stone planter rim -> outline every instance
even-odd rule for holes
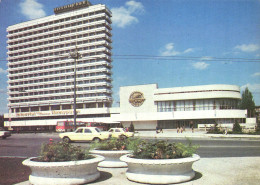
[[[90,153],[94,152],[100,154],[104,153],[107,154],[120,153],[124,154],[128,154],[132,151],[128,150],[107,150],[93,149],[94,150],[90,150]]]
[[[82,160],[72,161],[53,162],[47,162],[33,161],[30,159],[34,159],[38,157],[32,157],[27,159],[22,162],[24,166],[39,167],[53,167],[66,166],[68,167],[76,165],[86,164],[90,163],[103,161],[105,159],[104,157],[99,155],[91,154],[94,158]]]
[[[127,163],[144,164],[144,163],[147,164],[170,164],[176,163],[175,164],[181,163],[194,162],[199,160],[200,158],[200,156],[196,154],[194,154],[190,157],[183,158],[169,159],[145,159],[133,158],[132,159],[131,154],[127,154],[121,157],[120,156],[120,160],[125,162]]]

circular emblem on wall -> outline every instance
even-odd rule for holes
[[[134,91],[136,92],[132,92],[129,98],[129,102],[132,106],[137,107],[141,106],[145,100],[144,96],[142,92]]]

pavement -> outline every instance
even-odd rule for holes
[[[198,161],[193,164],[193,168],[196,174],[195,178],[188,182],[180,183],[178,184],[187,185],[259,185],[260,179],[260,150],[259,153],[259,157],[236,157],[214,158],[202,158]],[[213,134],[206,134],[205,131],[200,131],[196,130],[194,133],[190,130],[186,131],[182,133],[177,133],[176,130],[164,130],[163,133],[156,134],[155,131],[140,131],[134,135],[136,136],[148,138],[190,138],[238,138],[253,139],[260,140],[260,135],[235,135]],[[141,183],[132,182],[127,179],[125,175],[127,168],[97,168],[101,173],[101,177],[96,181],[88,184],[99,185],[136,185]],[[25,181],[17,184],[18,185],[30,185],[29,181]]]

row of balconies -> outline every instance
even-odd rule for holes
[[[8,81],[10,84],[12,86],[11,84],[18,85],[37,83],[52,81],[55,81],[57,77],[58,78],[60,78],[56,80],[61,80],[62,78],[67,79],[75,78],[74,77],[74,73],[72,70],[71,72],[55,73],[56,74],[44,75],[36,75],[29,77],[20,79],[8,80]],[[112,73],[110,70],[104,69],[100,69],[100,70],[96,72],[82,73],[77,73],[77,77],[78,79],[85,78],[90,78],[92,79],[96,77],[96,76],[100,76],[106,74],[110,75]]]
[[[37,27],[30,29],[26,30],[22,30],[28,25],[26,25],[22,28],[17,29],[17,32],[15,33],[10,33],[14,31],[12,31],[8,29],[8,33],[7,37],[10,38],[18,36],[22,34],[26,34],[31,33],[31,35],[35,34],[35,32],[48,29],[46,30],[52,29],[56,30],[59,29],[59,26],[63,26],[65,24],[73,24],[79,22],[85,21],[94,20],[98,18],[103,18],[107,20],[110,25],[112,23],[110,17],[105,13],[101,13],[99,14],[98,14],[91,16],[84,17],[73,20],[65,20],[59,23],[55,23],[48,25],[46,25],[52,22],[50,21],[45,23],[41,23],[43,24],[43,26],[36,28]],[[34,26],[40,25],[41,24],[36,24]],[[69,18],[71,17],[66,17]],[[65,19],[67,18],[62,18]],[[59,20],[54,20],[57,21]],[[87,23],[89,22],[84,22]]]
[[[9,72],[8,76],[11,80],[11,78],[25,76],[32,77],[33,74],[42,74],[42,76],[49,75],[47,74],[57,73],[61,71],[67,72],[74,71],[74,65],[75,65],[74,61],[70,61],[66,62],[63,61],[59,63],[58,62],[48,63],[44,63],[44,65],[39,66],[34,65],[34,67],[26,68],[22,70],[10,69]],[[93,62],[93,63],[82,61],[77,61],[77,67],[76,65],[77,71],[97,72],[99,72],[95,70],[103,69],[107,67],[110,69],[109,63],[105,61],[101,62]]]
[[[14,91],[18,92],[18,91],[38,89],[47,88],[52,88],[57,84],[65,84],[65,87],[67,87],[67,85],[66,84],[71,83],[69,84],[74,84],[74,78],[70,77],[71,78],[65,78],[63,79],[61,78],[57,80],[39,82],[35,83],[21,84],[16,84],[12,86],[8,86],[9,92]],[[81,85],[82,86],[81,84],[86,84],[89,86],[94,86],[99,85],[95,83],[99,83],[101,80],[108,81],[112,81],[112,78],[106,75],[99,75],[101,76],[96,76],[84,77],[77,79],[77,84]],[[57,78],[59,78],[58,76]]]
[[[73,29],[71,27],[65,28],[60,29],[52,31],[48,31],[48,30],[42,33],[35,33],[35,35],[23,36],[18,35],[20,36],[18,38],[10,39],[7,42],[10,48],[11,47],[16,47],[16,44],[27,43],[31,44],[31,42],[35,40],[40,41],[38,40],[44,39],[44,36],[54,35],[51,37],[49,37],[53,40],[58,38],[60,39],[63,32],[69,31],[71,32],[72,30],[75,31],[70,34],[74,33],[79,33],[84,31],[85,34],[90,33],[96,32],[98,28],[94,28],[97,26],[101,26],[105,28],[107,28],[109,35],[113,36],[112,35],[110,29],[111,28],[106,20],[102,20],[98,21],[94,22],[96,23],[91,23],[87,25],[87,26],[83,24],[83,25],[74,26]],[[90,29],[89,29],[92,25],[94,27]],[[83,30],[79,32],[77,30]],[[42,39],[39,39],[40,38]]]
[[[69,99],[74,97],[74,92],[62,92],[58,93],[54,92],[53,94],[46,94],[29,96],[13,98],[8,98],[10,103],[17,103],[28,102],[52,100],[65,99]],[[112,91],[107,89],[99,89],[97,90],[79,91],[77,91],[77,97],[91,97],[96,96],[100,94],[110,94],[111,96]]]
[[[66,60],[70,61],[72,59],[68,58],[70,57],[69,53],[60,55],[59,54],[51,53],[43,52],[45,53],[39,54],[38,52],[38,55],[33,55],[32,58],[37,59],[37,61],[41,60],[43,61],[49,60],[51,59],[55,61],[51,62],[47,62],[46,64],[49,65],[54,63],[52,62],[59,61],[58,63],[60,63],[61,60]],[[101,48],[97,48],[89,50],[79,51],[80,55],[81,53],[82,58],[78,59],[78,61],[82,60],[91,59],[103,59],[99,57],[95,55],[97,54],[95,53],[101,53],[99,52],[106,53],[110,56],[110,54],[112,54],[110,50],[105,47],[99,47]],[[22,60],[22,62],[18,61],[25,66],[25,63],[27,67],[31,67],[30,63],[34,63],[33,62],[25,60]],[[20,63],[13,63],[15,65],[11,65],[12,63],[13,62],[10,62],[9,69],[11,69],[11,66],[17,65]],[[26,56],[21,56],[19,57],[23,58],[21,57],[26,58]],[[87,56],[89,55],[93,55],[91,57]],[[67,55],[69,56],[66,56]]]
[[[67,79],[74,78],[74,72],[73,71],[69,72],[66,72],[53,74],[47,75],[33,75],[35,76],[19,79],[8,80],[9,84],[13,84],[17,85],[20,83],[21,85],[25,84],[40,83],[42,82],[55,81],[57,77],[58,79],[56,80],[61,80],[62,78]],[[110,76],[112,73],[110,70],[106,69],[97,69],[99,70],[95,70],[95,72],[89,71],[87,74],[85,71],[81,71],[77,72],[77,75],[78,79],[86,78],[90,78],[92,79],[98,76],[106,75]],[[21,84],[22,83],[24,84]]]
[[[53,38],[54,37],[40,39],[26,43],[22,43],[16,46],[12,46],[8,45],[6,48],[10,50],[6,53],[9,54],[11,54],[19,52],[27,51],[31,49],[34,49],[40,47],[42,48],[43,46],[48,48],[48,47],[52,46],[54,48],[60,47],[61,45],[65,45],[72,42],[72,41],[79,42],[83,42],[85,43],[94,36],[97,35],[104,33],[111,37],[111,34],[107,28],[103,27],[101,27],[96,31],[92,33],[82,32],[78,32],[72,33],[67,36],[60,36],[58,35]]]
[[[40,46],[24,50],[17,52],[12,52],[12,55],[11,52],[8,58],[7,59],[9,60],[24,57],[31,57],[39,55],[39,51],[42,55],[42,53],[50,53],[51,50],[51,53],[60,52],[64,52],[67,50],[69,51],[73,49],[74,51],[76,44],[77,44],[84,40],[85,40],[85,43],[82,43],[76,46],[80,49],[91,45],[96,47],[96,43],[94,41],[93,44],[89,42],[89,40],[94,39],[100,39],[104,40],[105,39],[107,40],[106,34],[104,33],[101,34],[89,37],[86,43],[86,39],[78,39],[80,40],[75,39],[71,40],[66,43],[64,43],[62,48],[55,48],[55,43],[49,43],[42,46]],[[62,43],[60,43],[58,42],[56,46],[56,47]],[[24,52],[28,51],[27,52],[29,53],[22,53]],[[46,51],[42,51],[45,49],[46,49]]]
[[[45,33],[41,36],[36,37],[35,36],[34,41],[31,37],[30,40],[26,42],[22,42],[14,46],[13,45],[9,45],[8,44],[7,49],[11,50],[15,50],[22,49],[26,46],[29,47],[34,47],[38,45],[41,43],[45,45],[46,45],[46,42],[52,41],[60,43],[66,43],[66,41],[70,41],[72,37],[77,37],[77,39],[81,39],[79,37],[85,38],[84,39],[85,41],[87,36],[88,38],[89,34],[92,34],[98,32],[105,32],[110,36],[112,36],[112,33],[106,27],[102,26],[99,27],[99,28],[88,30],[76,31],[76,28],[74,33],[69,33],[69,36],[66,37],[67,34],[62,35],[61,32],[57,32],[54,36],[50,36],[54,34],[46,33]],[[63,32],[65,31],[67,30],[63,30]],[[68,31],[70,31],[69,28]]]
[[[63,99],[51,100],[45,101],[47,100],[37,101],[26,102],[14,103],[8,103],[8,107],[12,108],[21,107],[29,107],[33,106],[48,105],[65,104],[73,104],[74,100],[73,98],[68,98],[70,99]],[[97,102],[112,101],[112,99],[111,95],[95,95],[97,96],[87,97],[77,97],[77,103],[84,103]]]
[[[61,58],[63,60],[67,60],[70,55],[70,50],[65,50],[67,51],[61,51],[61,53],[64,52],[64,54],[60,55],[49,56],[44,58],[41,58],[41,60],[35,56],[35,58],[30,57],[26,57],[15,59],[9,60],[8,64],[9,68],[13,68],[10,66],[12,66],[19,67],[15,65],[21,65],[25,66],[25,64],[31,65],[36,62],[42,63],[41,64],[45,62],[45,64],[47,59],[49,63],[50,62],[60,62]],[[89,57],[89,60],[99,59],[103,59],[104,58],[106,60],[112,61],[111,57],[107,55],[103,54]],[[82,55],[82,51],[80,51],[81,55],[85,56],[83,57],[87,57],[84,52]],[[52,60],[56,59],[55,60],[55,61]]]
[[[53,61],[53,59],[46,60],[46,57],[45,59],[45,63],[42,62],[40,67],[32,63],[31,61],[27,67],[29,72],[36,71],[41,68],[44,69],[58,68],[62,67],[67,68],[64,66],[70,66],[74,65],[74,60],[72,59],[57,59]],[[99,59],[104,59],[100,57],[97,56],[103,55],[101,54],[99,55],[93,55],[90,57],[83,56],[81,60],[80,58],[77,62],[79,63],[79,67],[83,66],[81,65],[90,66],[96,66],[96,62],[92,60]],[[22,74],[24,71],[14,68],[9,68],[8,71],[9,71],[9,75],[7,76],[18,76],[21,74],[17,73],[20,71]],[[30,66],[30,64],[32,65],[34,66]],[[99,53],[101,53],[100,51]],[[91,52],[90,54],[92,54]],[[42,61],[44,61],[43,59]],[[53,62],[50,62],[51,61]]]
[[[68,69],[68,65],[70,70],[72,65],[74,66],[74,60],[72,61],[71,59],[67,59],[63,60],[59,60],[51,62],[44,63],[36,62],[32,64],[28,65],[25,65],[21,67],[17,67],[9,68],[8,71],[10,72],[8,76],[10,77],[13,76],[18,76],[16,75],[17,73],[21,73],[23,74],[19,74],[19,76],[23,75],[24,72],[28,71],[29,69],[38,70],[52,69],[51,72],[56,71],[58,71],[52,68],[48,68],[49,65],[53,66],[54,64],[55,68],[58,63],[59,70],[64,70]],[[78,60],[77,63],[78,68],[80,68],[84,67],[84,68],[88,67],[92,69],[94,65],[95,66],[105,66],[110,69],[112,68],[112,64],[109,62],[105,60],[95,61],[89,62],[91,61],[82,60]],[[14,74],[10,74],[13,73],[15,73]],[[39,66],[40,64],[40,68]]]
[[[50,96],[54,95],[55,96],[60,96],[60,94],[66,93],[66,95],[75,93],[74,92],[74,85],[71,85],[67,86],[60,86],[48,88],[43,88],[36,90],[28,90],[12,92],[8,91],[9,96],[8,100],[18,100],[22,98],[32,98],[32,97],[36,98]],[[90,84],[77,85],[77,92],[82,93],[82,92],[86,93],[101,92],[98,90],[111,90],[112,85],[110,83],[104,82],[100,82],[98,83],[97,83],[89,85]]]
[[[47,27],[58,24],[60,21],[60,23],[76,20],[83,18],[90,17],[97,18],[94,16],[98,15],[97,16],[104,14],[102,13],[106,13],[108,15],[107,16],[111,17],[112,14],[107,8],[103,7],[97,7],[99,8],[91,9],[83,9],[76,11],[73,12],[73,16],[72,17],[71,13],[67,13],[56,15],[54,15],[39,19],[30,21],[25,23],[26,24],[20,24],[8,27],[7,31],[12,33],[9,34],[14,34],[18,32],[26,32],[27,30],[38,29],[37,27],[39,27],[39,29],[42,29],[43,27]]]
[[[70,89],[74,88],[74,80],[63,80],[65,81],[61,81],[50,84],[44,83],[40,83],[36,85],[32,86],[23,86],[17,87],[19,86],[13,87],[9,87],[8,90],[9,88],[8,94],[13,95],[17,95],[25,93],[37,93],[41,91],[58,90],[62,88],[63,89]],[[80,88],[103,86],[104,86],[112,88],[112,84],[107,80],[103,78],[98,78],[100,79],[94,79],[82,80],[78,81],[77,79],[77,86]]]

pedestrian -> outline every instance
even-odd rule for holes
[[[158,126],[156,126],[156,134],[158,134],[159,133],[158,128]]]
[[[192,133],[194,133],[194,128],[192,124]]]
[[[180,132],[183,133],[183,127],[181,125]]]
[[[179,133],[179,127],[177,127],[177,133]]]

